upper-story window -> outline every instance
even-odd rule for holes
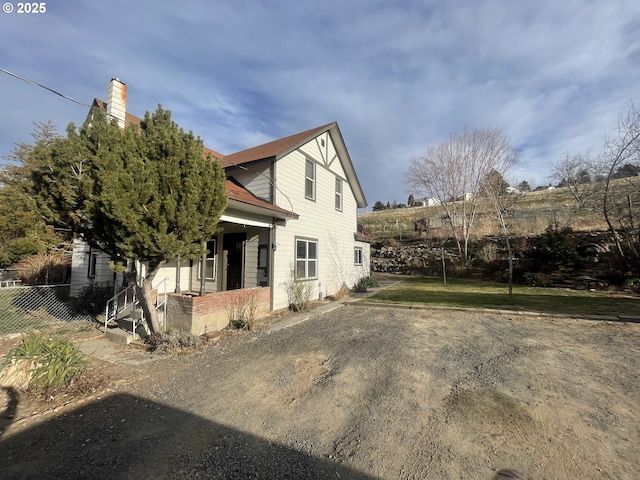
[[[342,195],[343,188],[342,181],[341,179],[336,177],[335,182],[335,209],[339,211],[342,211],[343,207],[343,193]]]
[[[305,197],[311,200],[315,200],[316,180],[316,171],[315,164],[311,159],[306,159],[305,172]]]

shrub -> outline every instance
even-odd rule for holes
[[[237,330],[251,330],[254,321],[255,321],[258,304],[256,303],[255,292],[252,290],[239,290],[231,296],[229,303],[225,306],[229,322],[227,328]]]
[[[145,340],[150,350],[158,353],[169,354],[179,353],[199,348],[204,344],[203,339],[186,330],[178,329],[173,329],[163,333],[154,333],[148,336]]]
[[[624,280],[623,285],[623,289],[632,291],[638,293],[640,293],[640,279],[635,277],[630,277],[628,273],[626,276],[629,277]]]
[[[362,293],[367,291],[371,287],[375,287],[379,286],[378,280],[371,276],[363,277],[358,280],[358,282],[354,286],[352,290],[357,293]]]
[[[10,351],[2,373],[11,368],[16,372],[20,370],[28,377],[28,385],[43,389],[48,389],[71,385],[75,378],[84,374],[88,367],[88,357],[69,341],[45,339],[41,334],[30,333],[23,336],[20,344]]]
[[[294,311],[304,312],[309,309],[313,292],[313,283],[308,281],[296,281],[294,268],[291,268],[290,276],[285,285],[287,293],[289,305],[289,308]]]
[[[344,285],[331,297],[335,300],[341,300],[341,299],[346,297],[349,295],[350,289],[345,285]]]
[[[96,285],[83,288],[77,298],[70,298],[70,307],[74,313],[95,316],[104,312],[105,306],[107,302],[113,295],[114,289],[112,286],[104,285]]]
[[[368,287],[375,288],[379,287],[380,285],[379,281],[376,278],[372,276],[362,277],[361,281],[363,281]]]
[[[483,245],[478,249],[477,256],[483,263],[489,264],[499,259],[498,251],[499,252],[498,246],[495,243],[489,242]]]
[[[363,282],[363,279],[360,279],[352,288],[353,291],[357,293],[362,293],[367,291],[368,287],[367,288],[366,282]]]

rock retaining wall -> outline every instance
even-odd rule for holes
[[[615,254],[615,246],[604,233],[574,233],[561,239],[566,243],[555,245],[553,239],[548,241],[524,237],[510,240],[515,251],[514,276],[517,283],[534,285],[573,288],[607,288],[611,285],[622,282],[624,272],[618,267]],[[455,244],[445,245],[444,249],[439,245],[420,242],[392,242],[373,244],[371,251],[371,268],[373,272],[413,275],[442,276],[442,263],[443,255],[449,277],[461,276],[506,281],[507,275],[507,257],[504,240],[499,237],[488,237],[470,246],[472,261],[470,268],[461,269]],[[482,258],[481,251],[483,246],[492,242],[496,247],[494,259]]]

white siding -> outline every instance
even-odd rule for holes
[[[257,162],[253,163],[248,167],[248,171],[240,168],[235,168],[227,170],[227,175],[234,178],[257,197],[269,202],[271,201],[272,191],[270,166],[272,161],[266,161],[262,162]]]
[[[160,268],[155,277],[153,284],[156,286],[166,278],[167,278],[166,285],[166,291],[170,293],[174,292],[176,287],[177,269],[177,263],[175,260],[166,263]],[[181,261],[180,272],[180,285],[182,293],[190,290],[190,262],[187,258]]]
[[[71,268],[70,295],[74,297],[80,295],[83,289],[92,286],[100,286],[113,285],[114,277],[114,273],[110,270],[109,265],[110,257],[104,253],[90,248],[89,244],[80,238],[75,238],[73,244],[72,263]],[[94,277],[89,275],[89,268],[92,254],[97,254]]]
[[[357,208],[356,201],[339,159],[335,157],[335,150],[329,135],[325,133],[279,160],[275,165],[278,188],[284,192],[291,202],[293,211],[299,215],[299,220],[287,220],[287,225],[277,227],[273,290],[275,310],[289,306],[285,287],[295,260],[295,236],[318,240],[318,280],[312,280],[314,287],[313,298],[334,294],[343,286],[350,288],[363,276],[368,275],[368,265],[369,251],[368,244],[354,241],[354,237],[357,227]],[[305,198],[305,157],[316,161],[316,197],[314,202]],[[335,210],[335,180],[336,176],[343,180],[343,206],[342,211]],[[365,265],[355,267],[354,262],[354,249],[356,245],[363,246],[363,253],[366,257]],[[278,189],[275,194],[277,204],[289,204]],[[319,138],[325,138],[325,147],[321,145]]]

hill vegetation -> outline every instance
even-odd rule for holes
[[[559,229],[568,228],[580,232],[591,232],[606,231],[608,226],[597,204],[587,205],[580,205],[567,186],[553,189],[522,193],[517,196],[507,216],[509,231],[512,236],[533,236],[543,234],[547,228]],[[449,234],[442,218],[443,212],[439,205],[389,209],[359,214],[359,223],[370,236],[378,240],[389,238],[401,240],[439,240],[447,238]],[[495,214],[493,202],[483,199],[479,201],[476,221],[472,234],[472,240],[500,234],[500,226]],[[640,193],[640,176],[612,180],[616,187],[616,194],[622,198],[630,198]],[[640,204],[634,207],[640,211]]]

